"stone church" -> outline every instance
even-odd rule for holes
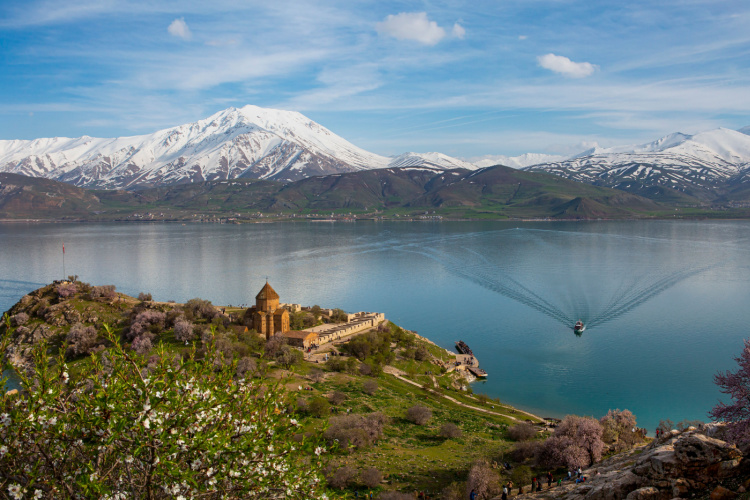
[[[263,335],[267,340],[279,332],[284,333],[290,331],[290,323],[289,312],[285,309],[279,307],[279,303],[280,297],[267,281],[256,297],[256,305],[248,310],[245,316],[246,320],[252,319],[252,326],[259,335]]]

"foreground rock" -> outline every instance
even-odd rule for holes
[[[577,485],[573,482],[539,493],[523,495],[517,498],[561,498],[569,500],[667,500],[675,498],[709,497],[713,500],[736,499],[746,488],[742,483],[750,468],[741,451],[736,447],[720,439],[723,428],[720,424],[709,424],[698,429],[691,427],[682,432],[674,430],[659,440],[601,462],[584,471],[586,481]]]

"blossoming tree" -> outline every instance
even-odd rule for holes
[[[321,472],[323,447],[311,440],[294,441],[297,422],[286,414],[281,386],[236,377],[233,364],[219,368],[196,359],[194,350],[188,360],[171,357],[161,345],[146,367],[143,358],[123,348],[108,326],[103,333],[113,347],[80,366],[80,372],[72,376],[62,357],[52,364],[43,345],[35,347],[32,374],[21,374],[21,393],[8,396],[0,383],[0,497],[23,498],[103,498],[114,499],[199,498],[326,498]],[[210,345],[205,359],[213,359]]]

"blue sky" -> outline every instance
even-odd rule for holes
[[[85,0],[24,1],[6,0],[0,3],[0,139],[87,135],[105,137],[141,134],[203,118],[226,107],[251,104],[299,111],[357,145],[380,154],[437,151],[466,159],[491,154],[515,155],[526,152],[573,153],[597,143],[604,146],[645,142],[675,131],[690,133],[717,127],[739,128],[750,124],[750,2],[712,0],[620,1],[574,0],[422,1],[189,1],[172,2]]]

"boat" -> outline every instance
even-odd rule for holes
[[[575,323],[574,328],[574,332],[577,333],[581,333],[585,330],[585,326],[583,322],[580,320],[579,320]]]
[[[460,340],[461,341],[456,342],[456,349],[462,354],[473,356],[473,352],[472,351],[466,343]]]
[[[478,378],[485,378],[487,377],[487,373],[485,370],[475,367],[467,367],[467,370],[471,373]]]

